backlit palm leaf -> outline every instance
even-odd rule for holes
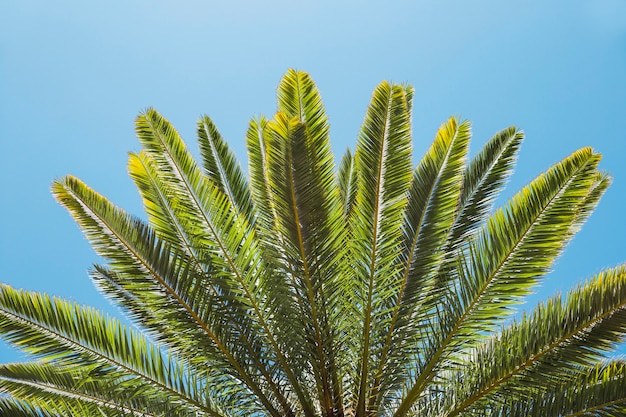
[[[545,275],[595,207],[611,181],[598,167],[600,156],[586,147],[553,165],[497,210],[492,208],[513,167],[524,135],[512,126],[497,133],[470,159],[470,123],[451,118],[440,127],[431,146],[416,167],[412,167],[411,116],[413,88],[382,82],[373,93],[354,151],[347,151],[337,166],[331,149],[329,124],[319,91],[308,74],[290,69],[279,83],[277,113],[271,118],[259,117],[251,121],[246,135],[249,180],[209,116],[202,117],[197,124],[201,161],[198,165],[174,127],[152,108],[136,118],[136,132],[143,149],[129,156],[128,170],[143,200],[147,220],[130,215],[71,175],[53,183],[52,193],[74,218],[102,260],[89,274],[100,290],[124,311],[134,328],[82,306],[36,293],[0,286],[0,336],[33,356],[33,362],[0,365],[0,416],[216,416],[308,416],[341,417],[404,416],[558,417],[626,415],[626,365],[609,355],[626,334],[626,267],[610,268],[561,297],[552,298],[527,315],[511,320],[510,313]]]

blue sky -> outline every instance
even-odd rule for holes
[[[132,128],[136,114],[151,105],[173,122],[191,147],[195,147],[195,122],[202,113],[210,115],[245,163],[244,134],[249,118],[259,114],[271,115],[275,108],[275,87],[289,66],[309,72],[317,82],[329,112],[334,151],[338,154],[353,145],[372,90],[381,79],[410,83],[416,87],[413,130],[416,159],[426,150],[438,126],[452,114],[473,120],[473,151],[497,130],[515,124],[527,134],[516,172],[505,194],[509,196],[539,173],[577,148],[589,145],[605,155],[601,166],[614,175],[614,183],[591,219],[561,257],[539,291],[538,298],[566,289],[600,270],[626,261],[626,222],[623,209],[626,193],[626,0],[552,1],[389,1],[384,2],[275,0],[217,2],[190,0],[184,2],[143,0],[96,2],[70,1],[3,0],[0,4],[0,202],[0,281],[21,288],[44,291],[117,313],[91,286],[86,270],[98,260],[67,213],[55,203],[48,190],[52,179],[73,173],[118,204],[141,216],[141,203],[126,172],[127,152],[139,148]],[[20,357],[0,343],[0,363]]]

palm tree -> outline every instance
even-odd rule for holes
[[[197,164],[171,124],[152,108],[137,118],[136,128],[143,150],[130,154],[129,171],[144,201],[148,221],[131,216],[71,175],[53,183],[53,195],[73,216],[105,264],[94,266],[90,274],[98,288],[127,312],[136,329],[92,309],[46,295],[2,286],[0,290],[0,332],[5,340],[33,355],[34,361],[0,366],[0,411],[7,416],[395,416],[626,416],[626,361],[608,356],[626,333],[626,266],[606,270],[562,296],[552,297],[527,315],[512,317],[513,308],[538,283],[597,204],[611,180],[597,168],[601,157],[588,148],[580,149],[545,171],[496,211],[492,206],[513,168],[524,133],[511,127],[494,135],[476,156],[469,158],[470,124],[451,118],[440,127],[431,146],[417,166],[412,169],[411,142],[412,87],[382,82],[374,91],[354,153],[348,150],[336,168],[330,145],[328,121],[317,89],[307,73],[289,70],[279,84],[276,116],[252,120],[248,128],[249,180],[208,116],[198,122],[201,165]]]

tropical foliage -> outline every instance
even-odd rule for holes
[[[33,362],[0,365],[0,411],[6,416],[395,416],[626,416],[626,362],[609,356],[626,331],[626,268],[621,266],[601,272],[565,295],[548,299],[527,316],[512,316],[513,309],[539,282],[597,204],[611,180],[597,168],[601,157],[589,148],[580,149],[545,171],[497,210],[492,207],[512,170],[524,133],[511,127],[495,134],[475,156],[469,157],[470,123],[451,118],[440,127],[431,146],[416,167],[412,166],[411,112],[413,88],[382,82],[374,91],[354,151],[347,151],[336,167],[329,140],[329,125],[317,88],[306,73],[289,70],[278,85],[278,111],[271,120],[261,117],[251,121],[247,133],[248,177],[208,116],[198,120],[199,165],[169,122],[151,108],[137,118],[136,129],[143,150],[129,155],[129,172],[145,204],[147,221],[130,215],[71,175],[53,183],[53,195],[70,212],[105,263],[92,267],[91,277],[100,290],[127,312],[133,327],[71,302],[2,285],[0,292],[0,332],[5,340],[33,355]]]

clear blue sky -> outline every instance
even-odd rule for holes
[[[140,201],[126,172],[126,152],[139,149],[133,130],[134,116],[149,105],[155,107],[174,123],[190,146],[195,146],[195,122],[202,113],[210,115],[245,163],[244,134],[249,117],[259,114],[271,115],[275,108],[275,87],[289,66],[308,71],[318,83],[329,114],[335,153],[353,145],[373,87],[383,79],[415,85],[414,136],[416,157],[422,156],[439,125],[452,114],[473,120],[474,151],[494,132],[511,124],[523,128],[527,135],[517,170],[507,191],[507,196],[571,151],[588,144],[605,155],[601,166],[613,174],[614,183],[594,215],[555,266],[538,294],[542,297],[568,288],[603,268],[626,261],[626,225],[624,206],[626,191],[626,0],[550,1],[361,1],[179,1],[134,0],[98,2],[72,1],[1,0],[0,5],[0,165],[0,281],[17,287],[48,292],[117,313],[93,288],[85,271],[98,260],[69,216],[49,195],[50,181],[66,174],[76,175],[126,209],[142,216]],[[0,343],[0,362],[15,360],[17,354]]]

